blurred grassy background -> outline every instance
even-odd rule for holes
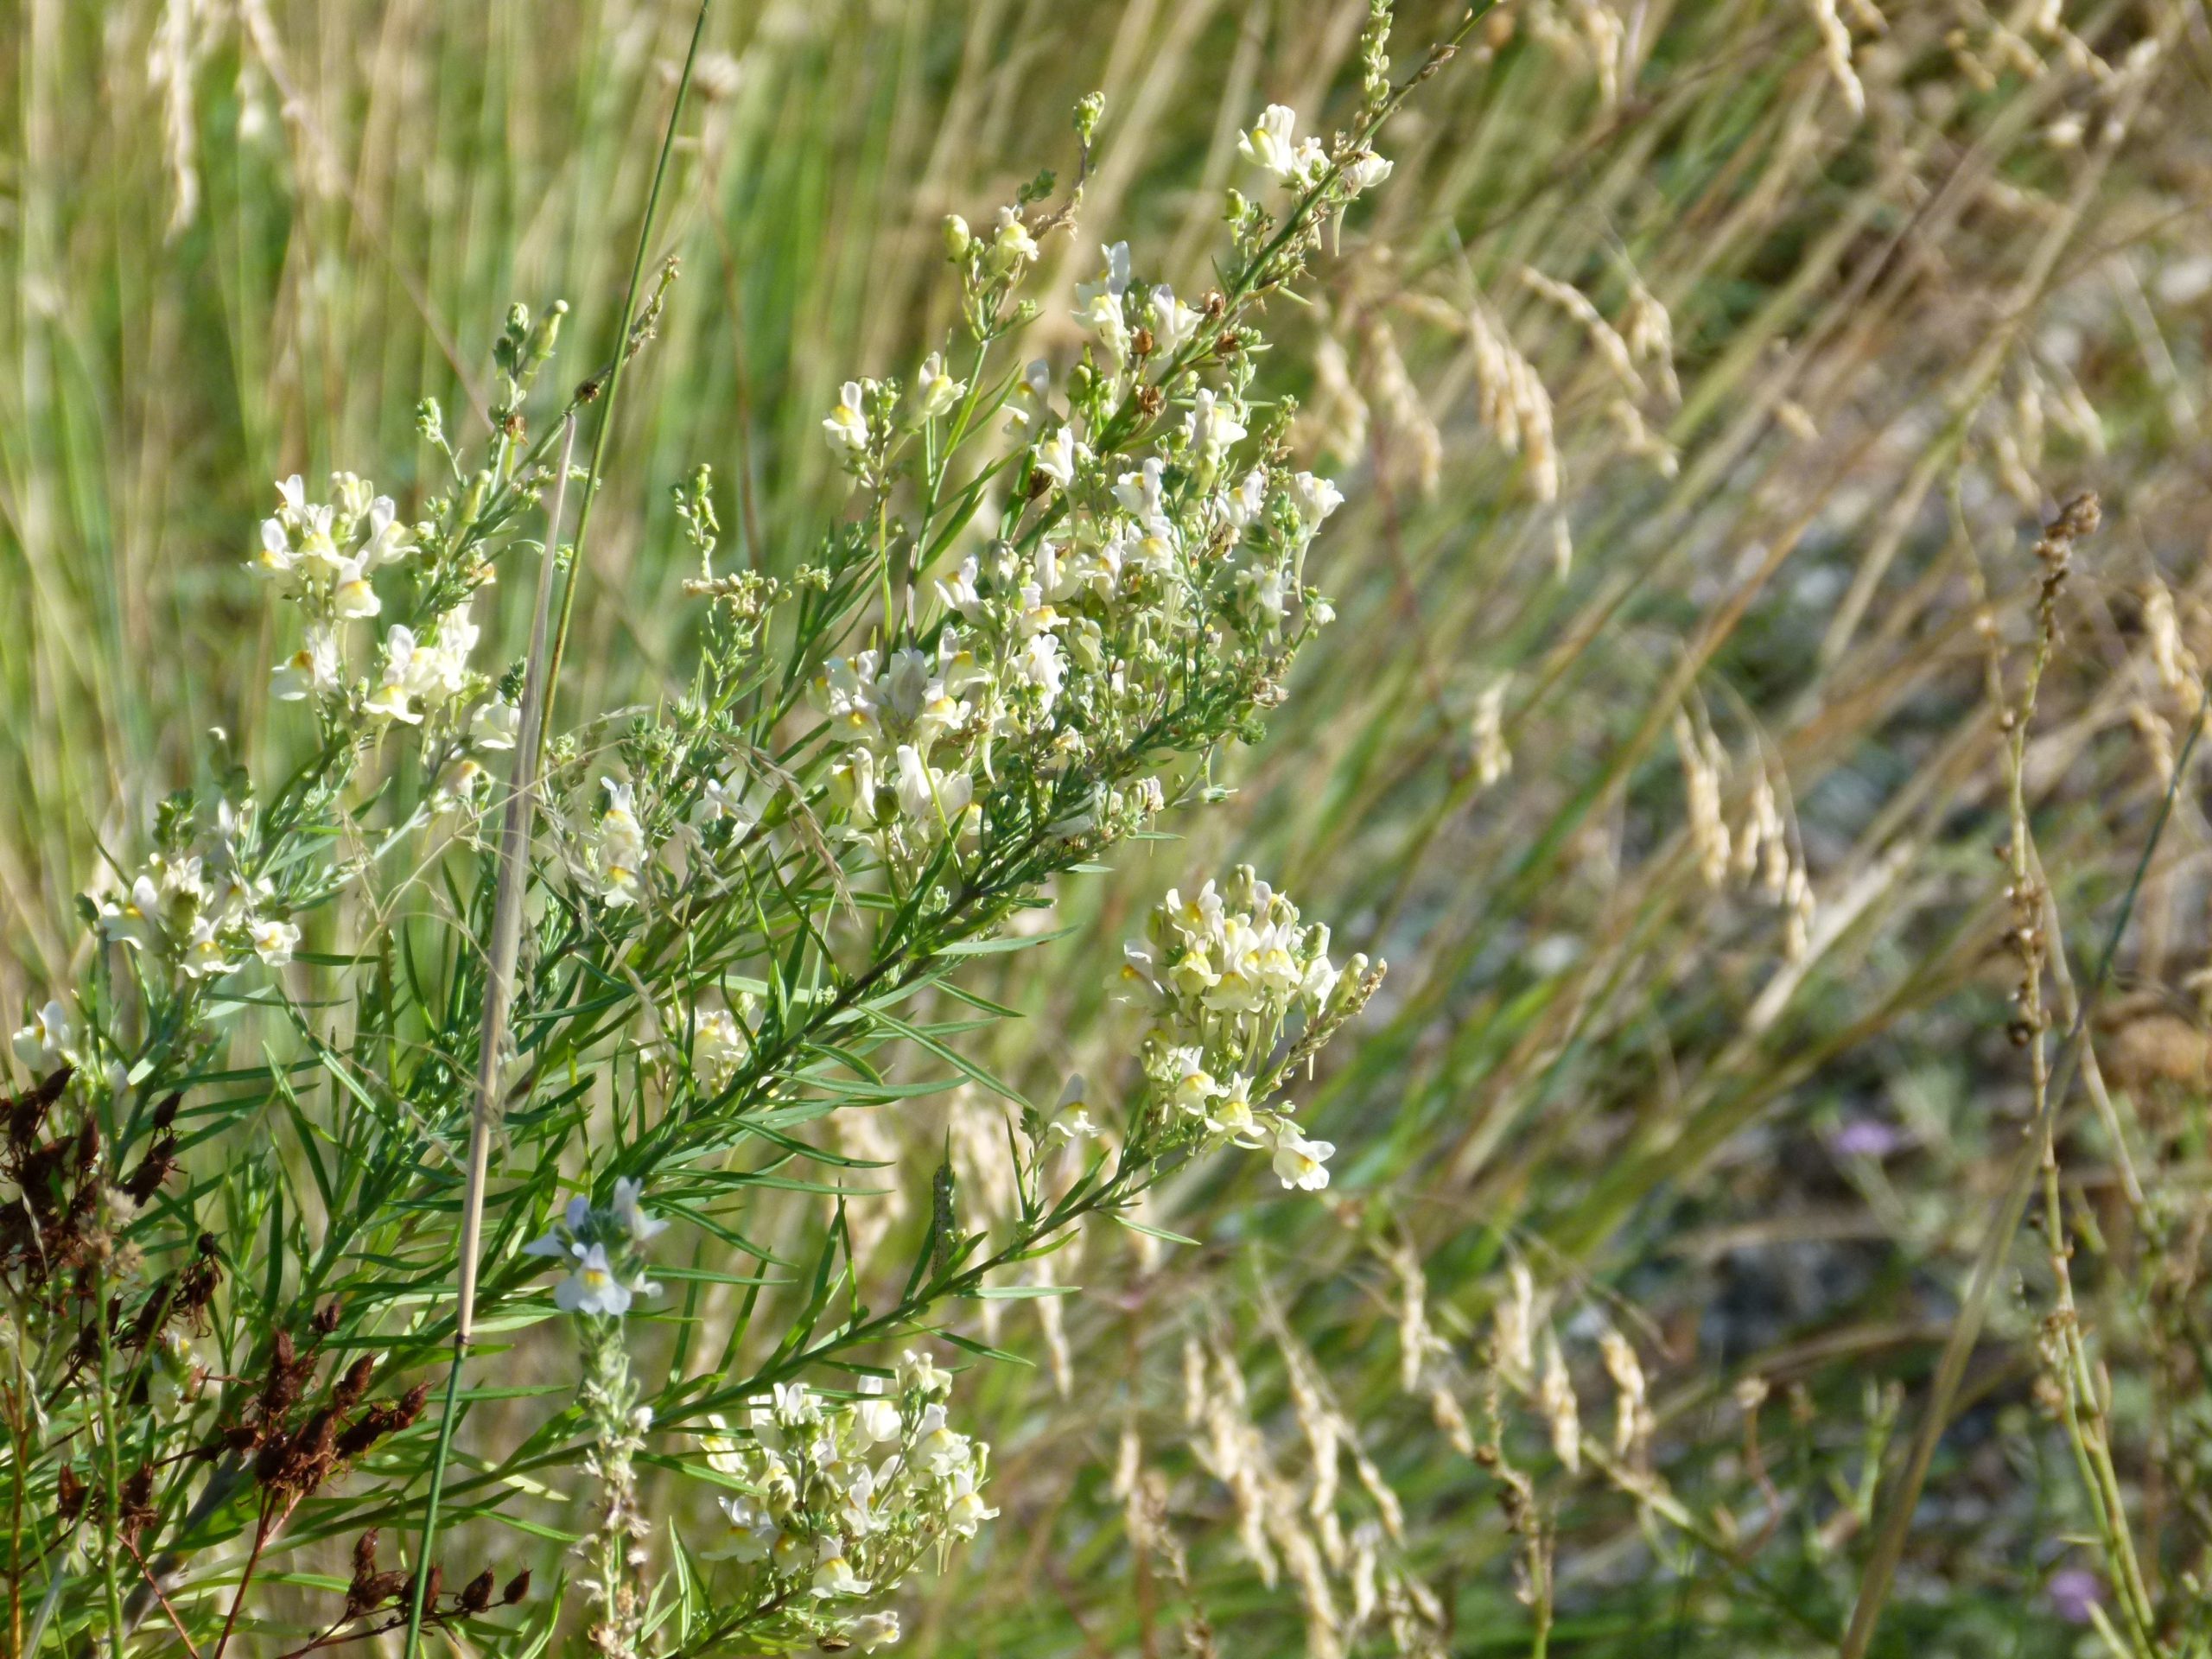
[[[1493,1472],[1452,1451],[1427,1397],[1440,1377],[1480,1416],[1474,1358],[1510,1258],[1557,1294],[1570,1367],[1602,1426],[1601,1325],[1627,1333],[1653,1376],[1654,1454],[1694,1529],[1586,1470],[1570,1479],[1519,1418],[1508,1427],[1557,1510],[1560,1653],[1820,1651],[1847,1611],[1865,1531],[1853,1503],[1885,1380],[1903,1383],[1908,1430],[2025,1108],[2024,1072],[2005,1038],[1999,735],[1985,691],[1991,643],[2025,637],[2034,527],[2058,500],[2094,487],[2107,516],[2075,578],[2029,774],[2044,859],[2081,979],[2148,829],[2196,705],[2149,617],[2169,590],[2184,647],[2207,634],[2208,453],[2202,418],[2212,337],[2212,48],[2196,0],[2065,11],[1933,3],[1833,17],[1853,56],[1824,44],[1821,12],[1754,0],[1514,2],[1384,147],[1400,161],[1357,218],[1268,384],[1305,400],[1303,441],[1347,483],[1316,563],[1341,622],[1304,664],[1266,744],[1233,761],[1227,810],[1065,898],[1085,928],[1000,995],[1036,1015],[990,1058],[1048,1098],[1077,1066],[1109,1078],[1133,1035],[1105,964],[1142,905],[1239,856],[1393,973],[1359,1042],[1310,1091],[1321,1132],[1344,1147],[1332,1206],[1271,1203],[1265,1175],[1223,1164],[1161,1206],[1162,1223],[1206,1241],[1153,1261],[1127,1234],[1054,1265],[1087,1287],[1066,1308],[1064,1403],[1050,1364],[984,1376],[1007,1510],[918,1609],[919,1651],[1162,1653],[1203,1605],[1228,1652],[1329,1651],[1287,1583],[1267,1590],[1231,1536],[1233,1506],[1183,1447],[1182,1343],[1238,1355],[1287,1479],[1300,1465],[1292,1387],[1300,1351],[1405,1506],[1403,1567],[1444,1606],[1454,1652],[1526,1651]],[[575,307],[563,360],[576,376],[604,347],[690,22],[686,5],[483,0],[13,0],[0,236],[0,1005],[18,1007],[76,948],[70,898],[185,778],[213,724],[273,752],[260,598],[239,567],[271,479],[337,467],[407,499],[417,398],[459,419],[507,303]],[[1344,98],[1364,0],[840,2],[721,7],[688,123],[661,245],[684,268],[626,394],[573,658],[581,705],[646,697],[683,669],[691,621],[666,489],[693,464],[714,465],[730,543],[772,569],[800,559],[840,494],[816,432],[836,382],[909,368],[947,321],[937,224],[1066,166],[1067,108],[1103,88],[1100,167],[1073,241],[1049,250],[1064,283],[1125,236],[1141,266],[1190,289],[1204,280],[1236,134],[1264,102],[1314,118]],[[2116,1370],[2135,1497],[2175,1532],[2170,1571],[2210,1537],[2201,1376],[2159,1361],[2144,1261],[2202,1300],[2206,824],[2193,790],[2180,794],[2067,1137],[2069,1179],[2107,1227],[2080,1272]],[[2080,1564],[2078,1497],[2030,1402],[2040,1269],[2026,1244],[1946,1442],[1879,1652],[2069,1653],[2077,1637],[2045,1592]],[[1786,824],[1784,862],[1806,885],[1792,952],[1789,910],[1737,878],[1702,874],[1680,721],[1739,826],[1764,785]],[[1190,1571],[1131,1546],[1130,1444]],[[1411,1281],[1445,1347],[1414,1389],[1402,1386]],[[2122,1198],[2120,1144],[2161,1196],[2147,1235]],[[1767,1445],[1746,1440],[1745,1379],[1771,1387]],[[944,1114],[879,1131],[932,1159]],[[1450,8],[1402,9],[1401,40],[1419,41]],[[1028,1313],[1001,1340],[1049,1359]]]

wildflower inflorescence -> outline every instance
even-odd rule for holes
[[[874,1313],[842,1208],[823,1242],[815,1300],[749,1378],[736,1337],[714,1376],[647,1382],[658,1200],[730,1239],[758,1181],[741,1147],[810,1154],[784,1131],[844,1105],[880,1110],[918,1091],[864,1056],[917,1033],[902,1006],[978,950],[1021,947],[1044,887],[1185,803],[1218,798],[1211,760],[1282,702],[1294,656],[1332,614],[1306,569],[1341,492],[1292,459],[1293,404],[1260,393],[1261,307],[1301,276],[1331,221],[1390,171],[1370,141],[1395,96],[1380,79],[1351,132],[1325,142],[1271,106],[1240,145],[1269,196],[1230,195],[1232,246],[1212,289],[1179,295],[1115,240],[1077,288],[1071,361],[1011,352],[1040,307],[1021,291],[1080,205],[1100,104],[1078,105],[1079,173],[1057,206],[1048,173],[973,228],[944,223],[960,321],[911,377],[849,379],[819,422],[855,508],[788,577],[717,570],[713,479],[701,467],[674,492],[704,614],[696,680],[650,710],[547,737],[539,664],[479,664],[474,599],[511,554],[575,575],[560,525],[526,539],[523,518],[556,480],[556,439],[618,383],[594,372],[534,435],[529,411],[566,309],[507,316],[481,461],[465,462],[428,398],[416,424],[442,480],[412,512],[354,473],[283,480],[248,552],[292,636],[267,683],[309,756],[273,791],[219,754],[207,785],[164,803],[144,861],[84,906],[100,947],[82,983],[29,1009],[11,1047],[40,1084],[10,1104],[5,1168],[26,1201],[0,1229],[0,1264],[39,1310],[48,1382],[89,1380],[100,1413],[72,1430],[107,1466],[45,1456],[52,1513],[106,1519],[95,1584],[55,1581],[66,1630],[202,1620],[219,1655],[299,1512],[344,1476],[439,1491],[459,1409],[421,1436],[439,1327],[416,1305],[456,1262],[451,1241],[419,1225],[454,1202],[448,1150],[473,1113],[499,1115],[531,1155],[504,1160],[509,1205],[545,1205],[563,1168],[599,1172],[533,1242],[498,1229],[472,1312],[564,1320],[582,1357],[570,1457],[591,1479],[595,1516],[579,1546],[591,1646],[614,1659],[649,1651],[666,1602],[643,1478],[655,1446],[690,1434],[725,1522],[711,1603],[684,1603],[685,1650],[798,1643],[871,1650],[899,1638],[891,1598],[909,1573],[991,1520],[988,1449],[952,1426],[948,1373],[919,1351],[836,1394],[806,1381],[915,1333],[1010,1269],[1051,1306],[1050,1249],[1090,1215],[1129,1213],[1186,1156],[1227,1143],[1266,1148],[1285,1188],[1324,1187],[1331,1146],[1300,1131],[1281,1090],[1373,992],[1381,969],[1330,963],[1327,934],[1247,870],[1162,905],[1131,965],[1149,1025],[1124,1109],[1082,1085],[962,1151],[1004,1188],[979,1230],[943,1165],[906,1291]],[[318,1644],[429,1627],[493,1643],[529,1579],[385,1570],[370,1529]],[[257,1112],[296,1127],[318,1190],[302,1203],[282,1160],[244,1159],[177,1198],[188,1090],[212,1135]],[[200,1593],[197,1526],[242,1510],[251,1551],[219,1597]],[[515,781],[514,846],[480,834],[497,769]],[[674,264],[619,336],[617,366],[652,338]],[[225,1069],[236,1020],[264,1007],[264,1065]],[[260,1370],[220,1380],[193,1354],[203,1325]],[[526,937],[495,991],[482,942],[518,913]],[[127,1398],[155,1403],[125,1461],[114,1411]],[[271,1321],[294,1294],[321,1304],[299,1342]],[[1063,1388],[1070,1370],[1056,1308],[1046,1332]],[[527,1296],[539,1262],[558,1269],[550,1299]]]

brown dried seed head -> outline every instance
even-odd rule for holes
[[[468,1614],[480,1613],[490,1605],[494,1586],[494,1575],[491,1569],[486,1568],[465,1585],[459,1596],[458,1602],[461,1611]]]
[[[525,1568],[513,1576],[503,1588],[500,1598],[502,1605],[512,1605],[518,1604],[527,1596],[531,1585],[531,1571]]]
[[[56,1515],[59,1523],[65,1527],[74,1522],[83,1510],[87,1488],[76,1474],[72,1465],[63,1465],[57,1476]]]
[[[152,1124],[156,1130],[167,1130],[173,1126],[181,1102],[181,1093],[173,1093],[157,1105],[151,1119]]]
[[[334,1388],[333,1399],[334,1406],[340,1410],[349,1409],[365,1396],[373,1374],[374,1362],[372,1356],[365,1355],[354,1361]]]
[[[342,1307],[340,1303],[334,1300],[316,1312],[312,1321],[313,1328],[318,1335],[327,1336],[335,1331],[342,1318]]]
[[[353,1550],[353,1562],[356,1577],[372,1576],[375,1570],[380,1535],[379,1529],[372,1528],[364,1532],[357,1540]]]

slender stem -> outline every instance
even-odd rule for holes
[[[136,1546],[126,1538],[122,1542],[138,1567],[143,1578],[163,1611],[168,1618],[191,1659],[200,1659],[200,1653],[188,1631]]]
[[[104,1457],[103,1470],[108,1534],[102,1554],[103,1580],[109,1618],[109,1644],[111,1659],[122,1659],[124,1652],[122,1601],[116,1556],[121,1536],[119,1506],[121,1484],[120,1460],[112,1404],[112,1336],[106,1270],[104,1263],[96,1275],[92,1313],[99,1338],[99,1374],[98,1407]]]
[[[265,1499],[257,1517],[253,1543],[230,1603],[226,1615],[214,1649],[215,1659],[221,1658],[233,1633],[252,1578],[270,1533],[270,1509]]]
[[[426,1502],[404,1648],[409,1659],[417,1653],[438,1518],[455,1425],[460,1379],[471,1341],[480,1265],[483,1213],[491,1144],[503,1114],[504,1096],[499,1084],[530,858],[537,754],[551,681],[545,648],[552,582],[575,432],[574,414],[566,420],[536,593],[519,724],[501,836],[461,1238],[454,1346]]]
[[[599,489],[603,465],[613,427],[617,397],[626,364],[633,353],[630,334],[636,323],[636,308],[651,238],[671,152],[713,0],[701,0],[650,190],[619,326],[620,331],[604,391],[605,402],[594,437],[550,660],[548,685],[556,689],[569,632],[577,588],[582,577],[588,525]]]

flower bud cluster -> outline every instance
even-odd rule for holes
[[[358,678],[348,658],[348,624],[379,619],[386,607],[372,578],[380,570],[408,565],[441,539],[435,524],[404,525],[391,497],[373,495],[373,486],[349,472],[333,474],[330,502],[309,502],[298,474],[281,481],[276,514],[263,521],[251,566],[303,614],[302,644],[271,671],[271,695],[282,702],[311,701],[327,724],[372,736],[397,726],[420,728],[442,807],[474,804],[488,777],[481,756],[512,747],[519,722],[518,709],[469,664],[480,634],[464,598],[427,621],[392,623],[383,633]]]
[[[257,958],[273,968],[290,963],[301,931],[289,918],[291,904],[267,878],[251,874],[257,848],[253,810],[221,802],[212,836],[194,836],[189,800],[180,797],[164,807],[157,846],[124,890],[96,901],[102,937],[136,950],[141,968],[159,979],[212,980],[237,970]],[[41,1044],[57,1056],[71,1052],[66,1044]]]
[[[1301,925],[1296,906],[1242,865],[1219,887],[1211,880],[1188,898],[1172,889],[1149,915],[1143,942],[1125,946],[1124,982],[1152,1017],[1140,1050],[1149,1102],[1133,1139],[1154,1154],[1192,1144],[1267,1148],[1284,1187],[1319,1190],[1327,1185],[1332,1144],[1304,1136],[1287,1104],[1269,1103],[1289,1066],[1278,1054],[1294,1019],[1300,1037],[1317,1039],[1355,1010],[1372,987],[1364,957],[1354,956],[1341,972],[1329,959],[1326,925]]]
[[[880,1376],[863,1376],[855,1396],[841,1401],[823,1397],[801,1382],[776,1385],[772,1400],[753,1408],[742,1438],[721,1423],[703,1444],[709,1467],[741,1490],[719,1501],[728,1526],[724,1538],[704,1556],[736,1562],[743,1569],[739,1599],[781,1607],[777,1618],[817,1640],[873,1649],[898,1640],[897,1615],[882,1611],[854,1617],[853,1604],[889,1593],[929,1547],[952,1538],[972,1539],[982,1522],[999,1513],[983,1497],[989,1448],[950,1428],[945,1413],[951,1377],[924,1354],[907,1353],[891,1387]]]

